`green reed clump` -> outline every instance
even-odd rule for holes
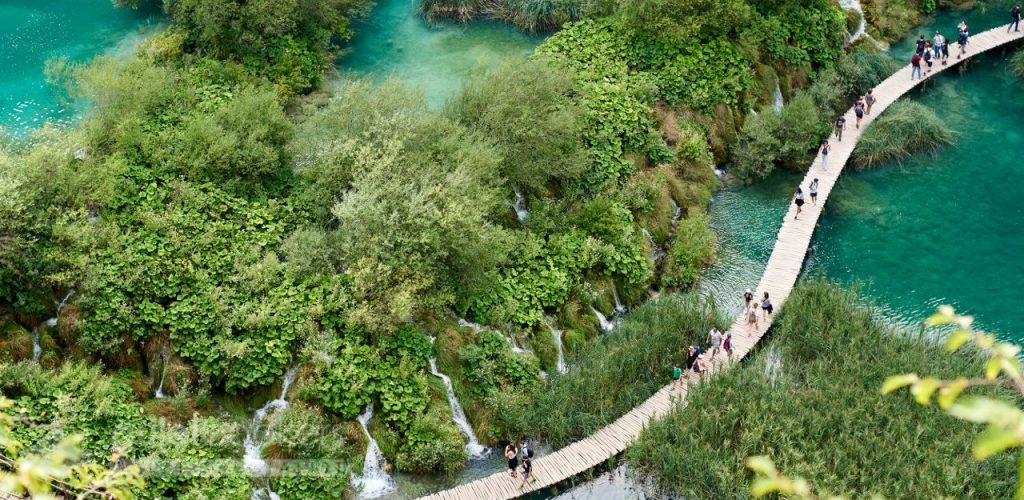
[[[955,134],[952,126],[946,123],[933,111],[923,104],[912,101],[899,101],[891,106],[866,130],[855,148],[852,158],[854,166],[858,168],[869,168],[881,162],[902,159],[919,152],[933,152],[943,146],[951,144],[955,141]]]
[[[898,333],[885,326],[872,309],[861,304],[857,292],[819,279],[801,284],[786,303],[768,345],[750,360],[691,390],[686,407],[651,425],[628,452],[628,461],[669,496],[684,498],[748,498],[751,476],[742,463],[749,456],[768,455],[785,475],[803,477],[822,490],[865,498],[877,493],[887,498],[1010,498],[1014,487],[1013,457],[1006,454],[980,464],[971,458],[971,444],[978,429],[904,397],[881,396],[880,387],[886,376],[897,373],[927,373],[943,378],[979,376],[981,360],[973,354],[949,354],[925,336]]]
[[[574,359],[569,359],[570,371],[564,375],[549,372],[549,381],[539,391],[529,418],[534,426],[531,430],[557,448],[593,433],[641,403],[670,381],[672,367],[684,362],[688,345],[702,343],[713,326],[722,327],[728,322],[712,301],[707,301],[694,294],[666,295],[636,308],[611,332],[582,346]]]
[[[581,19],[587,15],[592,6],[583,0],[421,0],[420,10],[430,21],[447,20],[455,20],[467,22],[475,18],[499,19],[513,24],[524,30],[532,32],[557,30],[565,23]]]

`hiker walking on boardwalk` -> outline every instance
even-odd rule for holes
[[[535,478],[532,478],[532,459],[527,455],[522,458],[523,485],[519,488],[521,489],[525,488],[528,482],[536,482]]]
[[[516,470],[518,466],[517,450],[514,442],[510,442],[506,447],[504,453],[508,461],[508,467],[510,471],[511,477],[517,477],[517,473]]]
[[[958,58],[959,60],[964,54],[965,56],[966,48],[969,42],[969,33],[967,23],[963,21],[958,25],[959,30],[958,41],[959,51]]]
[[[865,105],[864,98],[863,96],[857,100],[854,106],[854,111],[856,119],[855,126],[858,130],[865,113]]]
[[[752,290],[748,288],[745,291],[743,295],[744,303],[743,310],[745,311],[749,309],[750,305],[753,300],[754,296]]]
[[[877,102],[876,98],[873,94],[873,88],[869,89],[864,97],[865,103],[865,114],[870,115],[872,106]]]
[[[812,204],[816,205],[817,191],[818,191],[819,181],[817,178],[814,178],[809,186],[809,191],[812,202]]]
[[[911,57],[911,80],[914,81],[916,75],[918,79],[922,79],[921,72],[921,55],[916,53]]]
[[[1019,31],[1019,23],[1021,19],[1022,11],[1021,7],[1021,3],[1017,3],[1013,8],[1011,12],[1011,21],[1006,31],[1009,32],[1011,27],[1013,27],[1015,32]]]
[[[942,46],[942,54],[941,59],[942,65],[946,65],[949,57],[949,40],[944,38]]]
[[[916,42],[916,55],[923,56],[926,46],[926,41],[923,33]]]
[[[672,382],[671,386],[670,391],[674,391],[680,384],[680,379],[682,378],[683,370],[678,366],[673,366],[672,373]]]
[[[749,337],[752,333],[756,333],[758,329],[758,314],[757,316],[758,304],[756,303],[751,304],[746,313],[747,317],[748,326],[747,331]]]
[[[932,69],[933,61],[933,52],[931,49],[930,43],[923,56],[924,61],[928,68],[926,73],[930,73]]]
[[[843,130],[845,130],[845,125],[846,121],[845,116],[839,115],[834,123],[834,132],[838,142],[841,142]]]
[[[765,290],[763,301],[762,299],[761,307],[764,313],[764,318],[767,319],[773,312],[773,306],[769,298],[769,293]]]
[[[933,41],[934,59],[939,59],[941,56],[941,51],[946,41],[944,36],[940,34],[940,33],[937,29],[934,36]]]
[[[794,195],[793,201],[796,206],[796,213],[794,217],[795,220],[798,219],[799,214],[801,213],[804,202],[804,196],[801,188],[798,186]]]
[[[727,333],[723,342],[723,348],[727,354],[728,361],[731,361],[733,350],[732,335],[731,333]]]
[[[710,347],[709,348],[711,355],[711,361],[713,361],[717,353],[721,350],[721,346],[723,338],[722,333],[715,326],[709,333],[707,340]]]
[[[821,142],[820,148],[820,152],[822,160],[822,165],[823,169],[827,169],[828,155],[830,151],[830,146],[827,140]]]

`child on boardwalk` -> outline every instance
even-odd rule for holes
[[[673,382],[672,382],[670,391],[674,391],[680,384],[680,380],[682,377],[683,370],[679,366],[674,366],[672,370],[672,378]]]

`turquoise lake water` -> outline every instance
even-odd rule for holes
[[[55,91],[46,84],[43,71],[45,62],[52,58],[66,57],[74,61],[82,61],[106,52],[132,46],[140,39],[140,29],[147,24],[153,13],[115,9],[110,0],[49,0],[41,1],[7,0],[0,3],[0,65],[3,70],[0,79],[0,131],[20,135],[42,125],[45,121],[64,122],[74,117],[76,111],[61,104]]]
[[[350,44],[348,54],[339,59],[338,64],[344,75],[365,76],[378,80],[393,76],[423,91],[432,106],[437,107],[458,90],[464,78],[479,68],[485,68],[504,61],[527,58],[544,38],[523,33],[505,24],[494,22],[475,22],[470,24],[444,23],[430,25],[418,14],[415,0],[380,0],[369,17],[353,26],[356,33]]]

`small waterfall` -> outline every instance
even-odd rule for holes
[[[519,346],[515,337],[514,332],[514,327],[510,321],[507,325],[508,334],[507,338],[512,349],[515,353],[520,354],[525,352],[525,350]]]
[[[774,111],[778,112],[782,111],[784,105],[784,101],[779,82],[778,78],[776,76],[775,83],[775,88],[773,93],[773,97],[772,106]]]
[[[651,258],[656,261],[664,257],[666,254],[665,250],[656,243],[650,233],[645,227],[640,230],[648,241],[652,249]],[[625,312],[625,307],[620,304],[616,292],[615,297],[616,303],[615,312],[620,314]],[[618,311],[621,306],[623,311]],[[612,292],[615,292],[614,287]]]
[[[718,167],[712,167],[712,169],[717,178],[721,179],[722,177],[723,179],[726,174],[725,170],[717,168]]]
[[[614,307],[614,311],[616,315],[624,315],[628,311],[627,307],[622,304],[617,293],[617,289],[614,282],[612,282],[612,289],[615,306]]]
[[[155,399],[163,399],[167,397],[162,390],[167,372],[167,366],[169,362],[170,352],[169,344],[165,342],[161,350],[161,373],[159,383],[154,395]]]
[[[598,319],[600,324],[599,329],[601,333],[607,333],[613,330],[614,326],[602,313],[591,305],[590,307],[592,311]]]
[[[71,288],[67,293],[63,299],[57,304],[57,311],[58,317],[60,312],[67,302],[76,292],[75,288]]]
[[[33,361],[38,363],[41,357],[42,352],[41,339],[41,334],[38,326],[32,330],[31,335],[33,347]]]
[[[511,206],[515,212],[519,221],[524,222],[528,218],[529,214],[528,210],[525,207],[525,201],[523,196],[518,188],[514,188],[515,199]]]
[[[463,318],[457,318],[458,325],[461,327],[468,328],[472,329],[474,332],[478,332],[482,330],[483,326],[479,324],[471,322]]]
[[[373,407],[371,402],[367,407],[365,412],[356,417],[368,441],[362,476],[352,478],[360,490],[359,498],[369,499],[379,497],[393,491],[395,487],[393,480],[386,470],[387,463],[385,458],[381,452],[377,443],[370,434],[367,427],[367,423],[373,417]]]
[[[436,358],[429,358],[431,373],[442,380],[446,388],[448,400],[451,407],[454,422],[460,429],[466,437],[468,441],[466,448],[471,458],[478,458],[483,457],[486,453],[487,449],[479,443],[461,405],[458,400],[449,377],[439,371]]]
[[[866,36],[866,22],[861,4],[859,0],[838,0],[839,5],[844,11],[853,10],[858,12],[860,19],[858,26],[854,32],[845,40],[844,45],[848,45],[860,38]]]
[[[550,319],[545,318],[544,323],[552,333],[557,350],[557,360],[556,367],[558,372],[563,374],[567,372],[567,366],[565,361],[562,337],[563,331],[555,329],[553,324]]]
[[[261,430],[262,424],[266,417],[274,410],[288,408],[286,397],[289,389],[295,378],[298,365],[289,368],[283,378],[281,395],[276,399],[269,401],[262,407],[255,412],[250,427],[247,431],[243,444],[245,451],[243,461],[245,469],[256,474],[261,475],[267,472],[268,465],[262,457],[263,436]],[[270,489],[269,482],[263,477],[254,487],[251,500],[278,500],[279,496]]]
[[[674,228],[678,225],[678,223],[682,216],[682,208],[677,204],[675,200],[670,198],[670,202],[673,209],[673,215],[671,221],[671,227]]]

